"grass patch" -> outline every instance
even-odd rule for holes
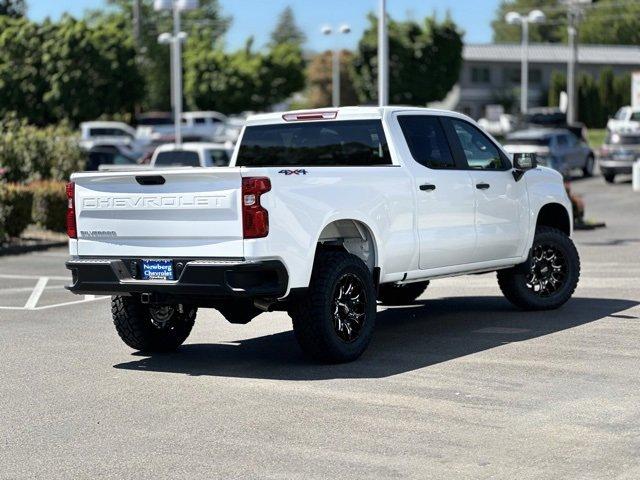
[[[607,129],[588,129],[588,136],[587,134],[589,144],[592,148],[595,147],[599,147],[603,145],[606,135]]]

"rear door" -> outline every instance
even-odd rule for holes
[[[240,198],[241,192],[241,176],[238,168],[192,169],[157,170],[136,174],[125,172],[93,174],[75,174],[72,179],[76,184],[76,210],[78,230],[78,252],[79,256],[154,257],[243,257],[243,240]]]
[[[528,199],[526,189],[526,182],[514,180],[510,162],[490,138],[474,125],[464,120],[455,118],[445,118],[449,133],[458,141],[452,142],[454,154],[466,163],[475,194],[475,221],[477,240],[474,261],[483,262],[518,257],[523,253],[528,232],[529,219]]]
[[[440,117],[426,114],[400,114],[397,118],[408,147],[403,157],[415,160],[404,162],[412,170],[416,185],[416,219],[420,245],[419,266],[421,270],[460,265],[473,262],[476,239],[475,224],[475,197],[471,176],[455,162]]]

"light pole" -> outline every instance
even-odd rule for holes
[[[508,24],[517,25],[522,25],[522,37],[521,44],[522,48],[521,67],[521,96],[520,109],[523,114],[527,112],[528,108],[528,55],[529,33],[529,24],[534,23],[540,23],[544,22],[546,18],[543,12],[539,10],[534,10],[525,15],[515,12],[510,12],[506,14],[505,19]]]
[[[388,104],[389,96],[389,62],[388,33],[386,7],[386,0],[379,0],[378,29],[378,92],[379,106],[384,106]]]
[[[175,132],[175,141],[176,145],[180,146],[182,142],[181,122],[182,112],[182,60],[181,47],[187,36],[187,33],[181,31],[180,14],[185,11],[193,10],[199,7],[198,0],[154,0],[154,7],[155,11],[171,10],[173,14],[173,34],[167,33],[163,33],[159,35],[158,40],[159,44],[166,44],[170,45],[171,66],[171,79],[172,97]]]
[[[338,47],[333,49],[332,58],[332,103],[334,107],[340,107],[340,92],[341,88],[340,83],[341,78],[340,73],[340,48]],[[336,33],[345,34],[345,35],[350,33],[351,29],[349,25],[343,24],[337,31]],[[322,33],[328,36],[334,33],[332,26],[324,26],[322,29]]]

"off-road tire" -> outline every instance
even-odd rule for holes
[[[376,309],[376,295],[373,282],[372,274],[362,260],[346,252],[336,251],[318,252],[315,262],[309,288],[292,301],[288,310],[292,319],[294,334],[304,354],[312,360],[324,363],[342,363],[356,360],[364,351],[370,342],[375,323]],[[345,276],[354,275],[359,281],[364,295],[362,308],[364,315],[363,323],[356,338],[349,342],[342,339],[334,326],[334,314],[333,309],[339,283]]]
[[[564,256],[566,267],[566,278],[556,292],[547,297],[541,296],[527,286],[527,276],[530,271],[532,263],[531,254],[526,264],[503,270],[499,270],[497,274],[499,287],[506,298],[514,305],[524,310],[549,310],[559,308],[571,298],[578,284],[580,273],[580,262],[579,255],[572,240],[563,232],[557,229],[545,226],[537,227],[533,244],[532,253],[537,245],[549,245],[556,249]]]
[[[385,284],[379,286],[378,299],[383,305],[406,305],[412,303],[425,292],[429,284],[429,281],[399,285],[397,284]]]
[[[145,352],[164,352],[173,351],[183,343],[189,335],[194,324],[197,311],[194,307],[183,306],[183,312],[175,310],[170,319],[164,327],[160,328],[153,323],[149,305],[142,304],[138,296],[114,296],[111,300],[111,306],[113,321],[118,334],[125,344],[134,349]]]

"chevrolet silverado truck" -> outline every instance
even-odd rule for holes
[[[469,118],[455,112],[403,107],[356,107],[266,114],[248,119],[228,167],[156,169],[148,172],[74,173],[68,186],[67,228],[70,239],[71,292],[82,294],[112,295],[111,308],[116,331],[130,348],[148,352],[174,350],[188,338],[199,308],[215,308],[231,323],[245,324],[264,311],[288,311],[297,341],[306,355],[320,362],[347,362],[359,357],[371,341],[378,303],[405,305],[420,297],[432,279],[497,271],[497,281],[506,298],[518,308],[535,310],[556,309],[569,300],[577,286],[580,270],[579,255],[572,241],[572,210],[560,173],[536,165],[535,154],[509,154]]]

